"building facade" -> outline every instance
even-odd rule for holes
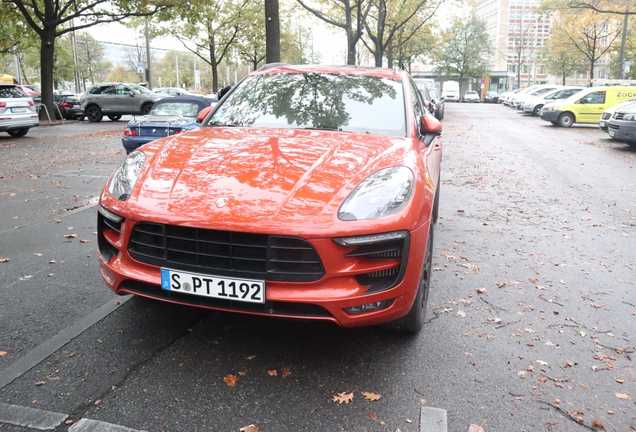
[[[546,40],[550,35],[552,27],[552,18],[550,14],[545,12],[540,9],[541,0],[474,0],[473,5],[473,10],[476,16],[485,23],[493,50],[491,54],[490,65],[490,89],[501,91],[546,82],[549,78],[541,61],[540,55]]]

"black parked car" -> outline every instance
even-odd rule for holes
[[[71,120],[80,120],[84,118],[84,114],[81,108],[80,103],[80,99],[75,94],[71,93],[59,93],[54,95],[54,100],[64,119]]]

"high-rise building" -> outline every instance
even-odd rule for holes
[[[491,88],[495,87],[500,90],[544,82],[548,79],[544,66],[541,61],[540,53],[551,31],[552,20],[550,14],[540,9],[541,0],[473,0],[473,8],[475,15],[485,23],[490,39],[493,50],[490,63]]]

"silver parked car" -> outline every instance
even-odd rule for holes
[[[165,95],[157,94],[140,85],[120,83],[96,85],[83,95],[81,99],[81,107],[88,120],[92,122],[100,122],[105,114],[111,121],[118,121],[123,115],[132,114],[140,114],[145,115],[150,112],[155,101],[165,97]]]
[[[34,101],[31,97],[25,95],[21,89],[14,85],[0,85],[0,132],[6,132],[13,137],[21,137],[27,134],[30,128],[38,126],[39,124],[38,116]]]

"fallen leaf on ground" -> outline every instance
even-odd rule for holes
[[[281,374],[283,378],[285,378],[291,375],[291,370],[288,368],[283,368]]]
[[[6,263],[10,261],[10,259],[8,257],[0,256],[0,263]]]
[[[468,432],[485,432],[483,428],[481,426],[472,424],[469,427]]]
[[[278,376],[278,374],[277,369],[268,369],[267,372],[268,375],[271,376]]]
[[[466,317],[466,313],[464,311],[460,310],[457,313],[457,315],[463,318]]]
[[[38,381],[34,383],[36,386],[41,386],[46,384],[46,381]]]
[[[80,239],[80,243],[83,244],[89,243],[90,241],[91,240]]]
[[[591,424],[593,428],[600,429],[606,430],[602,422],[598,419],[594,419]]]
[[[245,426],[239,429],[239,432],[259,432],[259,428],[255,425],[253,424],[249,424],[251,425]]]
[[[624,383],[624,379],[619,378],[615,378],[615,381],[620,384],[623,384]]]
[[[0,351],[0,358],[4,357],[8,355],[7,351]]]
[[[483,288],[477,288],[476,291],[478,294],[483,294],[487,293],[487,289],[482,287]]]
[[[364,399],[368,401],[378,401],[380,398],[381,400],[381,395],[377,393],[373,392],[369,392],[363,391],[361,393]]]
[[[36,253],[33,254],[38,257],[42,257],[44,255],[41,253],[36,252]]]
[[[238,376],[231,374],[227,374],[229,375],[224,376],[223,380],[227,385],[229,387],[235,387],[238,380]]]
[[[332,401],[333,401],[339,404],[347,404],[351,403],[354,397],[354,393],[352,392],[341,392],[332,396]]]
[[[72,239],[77,237],[77,234],[73,234],[75,233],[71,234],[66,234],[65,233],[64,238],[68,239]]]
[[[615,393],[615,395],[618,399],[625,400],[631,400],[631,396],[629,394],[623,393]]]

